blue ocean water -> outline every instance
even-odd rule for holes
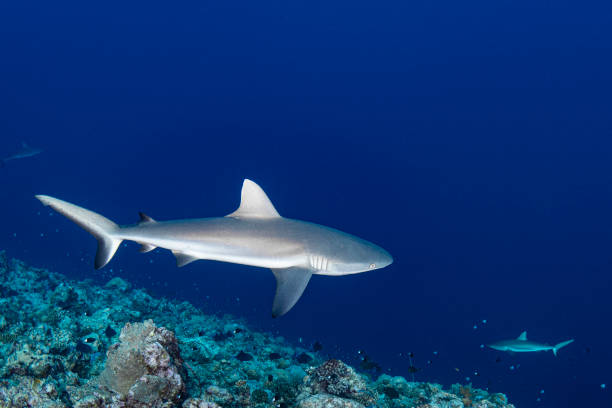
[[[609,350],[612,276],[612,118],[612,9],[602,4],[564,1],[484,2],[416,1],[412,2],[308,1],[255,3],[239,1],[134,2],[5,2],[0,5],[0,151],[4,157],[18,151],[22,140],[45,151],[41,155],[8,162],[0,171],[0,246],[11,256],[82,279],[104,280],[118,275],[155,293],[195,302],[211,313],[229,313],[245,317],[251,324],[308,345],[319,340],[325,352],[357,365],[364,352],[387,372],[422,381],[459,382],[504,393],[519,407],[609,406],[612,356]],[[177,269],[172,255],[162,249],[142,256],[131,242],[101,271],[93,270],[95,240],[71,222],[41,206],[33,194],[50,194],[94,210],[119,223],[133,223],[141,210],[159,220],[226,215],[237,207],[242,180],[248,177],[260,183],[282,215],[336,227],[379,244],[394,255],[394,265],[378,271],[339,278],[315,276],[295,309],[280,319],[269,318],[275,280],[267,270],[203,261]],[[517,336],[526,329],[531,339],[553,344],[573,337],[576,341],[554,357],[551,353],[504,354],[480,345]]]

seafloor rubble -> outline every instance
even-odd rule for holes
[[[407,382],[403,377],[380,376],[374,381],[338,360],[323,360],[320,355],[288,344],[282,338],[250,330],[244,322],[234,318],[206,315],[188,303],[153,298],[142,290],[132,290],[127,282],[115,277],[103,287],[93,285],[91,281],[70,281],[60,274],[28,266],[19,261],[9,259],[0,251],[0,408],[130,407],[139,408],[206,408],[287,407],[310,408],[419,407],[423,408],[498,407],[513,407],[503,394],[492,394],[466,386],[453,385],[449,391],[436,384]]]

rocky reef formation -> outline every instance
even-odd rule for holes
[[[28,266],[19,261],[9,259],[0,251],[0,408],[102,408],[244,408],[248,407],[351,408],[379,407],[384,408],[416,407],[427,408],[498,408],[513,407],[503,394],[492,394],[456,384],[446,391],[438,384],[408,382],[404,377],[379,376],[375,381],[337,359],[325,360],[317,353],[293,346],[281,338],[251,330],[244,321],[227,316],[221,317],[207,315],[188,303],[153,298],[143,290],[131,288],[127,282],[115,277],[102,288],[89,281],[70,281],[63,275]]]

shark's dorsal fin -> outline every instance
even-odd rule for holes
[[[255,183],[248,179],[244,179],[241,195],[241,202],[239,208],[235,211],[226,217],[247,218],[270,218],[281,217],[278,213],[264,191]]]
[[[518,337],[517,340],[526,341],[527,339],[527,331],[523,331]]]
[[[154,219],[147,215],[142,212],[139,212],[139,218],[140,216],[139,224],[153,223],[157,222]]]

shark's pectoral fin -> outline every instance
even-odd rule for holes
[[[176,251],[172,251],[175,257],[177,262],[177,266],[180,267],[184,266],[190,263],[199,259],[201,259],[190,255],[189,255]]]
[[[304,291],[312,275],[312,271],[308,269],[299,267],[291,267],[283,269],[272,269],[277,282],[277,286],[272,309],[272,316],[277,317],[285,314],[292,308],[299,299]]]

